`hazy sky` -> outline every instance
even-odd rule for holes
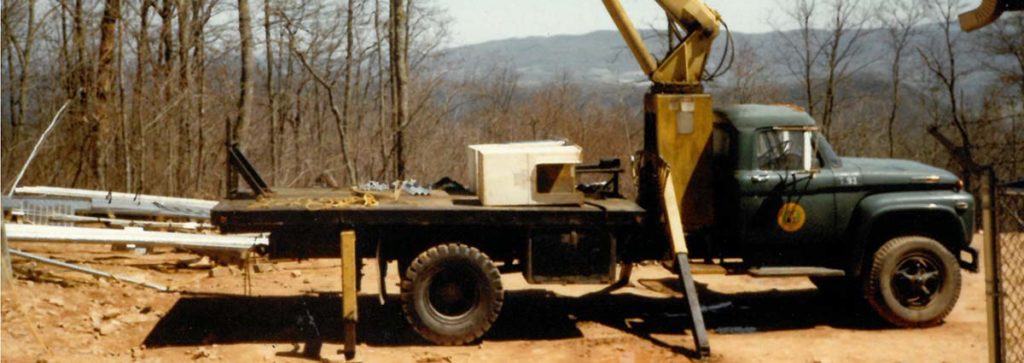
[[[453,46],[470,44],[499,39],[532,36],[544,36],[564,34],[581,34],[597,30],[612,30],[616,28],[600,0],[440,0],[436,3],[448,9],[448,13],[453,19],[451,26]],[[704,0],[719,12],[732,30],[740,32],[765,32],[773,30],[768,21],[770,14],[778,14],[775,0]],[[640,29],[660,28],[664,26],[664,14],[654,0],[620,0],[636,26]]]

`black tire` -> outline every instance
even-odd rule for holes
[[[950,252],[938,242],[931,238],[920,236],[906,236],[891,239],[874,253],[870,270],[864,281],[864,296],[876,312],[886,320],[897,326],[911,328],[925,327],[937,325],[951,312],[959,297],[961,286],[961,277],[958,262]]]
[[[427,340],[442,345],[458,345],[470,343],[480,338],[489,330],[499,314],[503,304],[504,295],[500,272],[488,256],[477,249],[463,244],[450,243],[433,247],[418,256],[405,271],[401,285],[401,301],[404,314],[414,330]]]

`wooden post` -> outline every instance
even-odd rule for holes
[[[348,230],[343,230],[341,236],[342,298],[342,313],[344,328],[344,347],[343,351],[346,358],[351,359],[355,357],[356,341],[356,328],[358,319],[357,300],[357,278],[356,235],[354,231]]]
[[[0,264],[0,282],[0,289],[9,291],[13,285],[12,284],[13,274],[6,232],[5,221],[0,218],[0,249],[2,249],[2,256],[0,256],[0,260],[2,260],[2,264]]]
[[[982,182],[980,195],[982,210],[982,217],[984,270],[986,286],[986,297],[989,349],[989,362],[1001,362],[1003,357],[1002,330],[1002,319],[1000,305],[1000,257],[998,239],[998,230],[996,196],[996,185],[997,180],[993,168],[988,168],[982,174]]]

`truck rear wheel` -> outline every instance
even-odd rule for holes
[[[864,282],[865,297],[873,308],[885,319],[895,325],[902,327],[925,327],[939,324],[951,312],[959,297],[961,286],[961,278],[958,264],[953,255],[938,242],[931,238],[920,236],[905,236],[890,240],[874,253],[871,269]]]
[[[462,244],[451,243],[433,247],[419,255],[406,269],[401,285],[401,301],[404,313],[414,330],[426,339],[440,345],[460,345],[475,341],[488,331],[500,313],[504,296],[500,273],[490,258],[478,249]]]

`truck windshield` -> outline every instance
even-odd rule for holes
[[[816,150],[816,138],[813,131],[805,130],[766,130],[759,133],[757,140],[757,163],[760,170],[787,170],[808,171],[820,168],[821,162]]]

